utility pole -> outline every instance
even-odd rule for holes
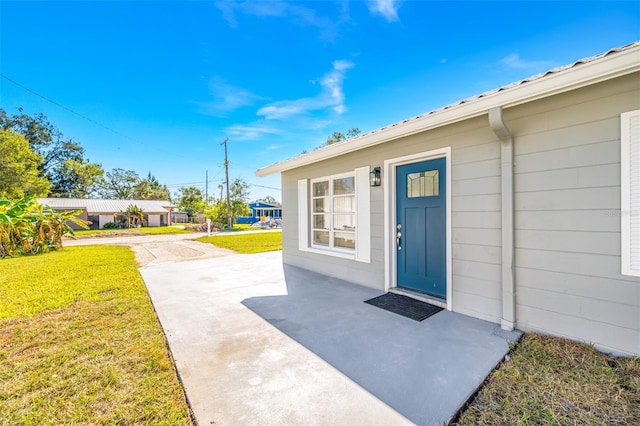
[[[229,229],[232,228],[231,207],[230,203],[229,182],[228,166],[229,164],[227,153],[227,146],[228,138],[224,138],[226,139],[220,145],[224,145],[225,155],[225,160],[224,162],[226,178],[226,192],[227,214],[227,226]]]
[[[205,202],[207,206],[209,206],[208,195],[208,170],[206,170],[205,187]]]

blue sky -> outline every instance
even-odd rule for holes
[[[222,140],[229,137],[230,178],[241,177],[250,182],[252,199],[270,195],[280,200],[280,176],[256,178],[254,170],[321,145],[331,133],[357,127],[366,132],[529,76],[640,39],[640,1],[492,2],[385,0],[349,1],[101,1],[0,1],[0,6],[0,73],[31,91],[0,77],[0,105],[11,114],[21,107],[29,114],[44,113],[65,135],[84,146],[88,158],[109,170],[117,167],[135,170],[141,177],[150,172],[175,192],[179,186],[196,186],[205,189],[205,170],[209,173],[209,193],[215,193],[224,176]]]

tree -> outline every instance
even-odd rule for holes
[[[102,184],[101,193],[103,198],[114,199],[133,199],[135,192],[135,186],[139,183],[140,179],[136,172],[131,170],[125,170],[121,168],[116,168],[111,171],[106,173],[106,178]]]
[[[251,211],[247,203],[250,194],[249,185],[244,179],[238,177],[231,183],[230,188],[231,219],[231,223],[235,223],[236,217],[249,215]]]
[[[227,217],[227,208],[226,201],[219,200],[207,208],[204,212],[206,218],[210,219],[212,223],[220,229],[224,228],[228,226]]]
[[[206,217],[219,227],[224,229],[227,225],[227,208],[226,201],[222,200],[212,204],[209,208],[204,211]],[[251,214],[251,210],[245,202],[235,200],[237,201],[231,201],[231,213],[232,223],[235,223],[235,219],[240,216],[247,216]]]
[[[11,199],[20,199],[26,195],[45,196],[49,193],[50,183],[45,178],[41,177],[38,168],[43,161],[42,156],[37,154],[29,145],[27,139],[23,136],[11,130],[0,130],[0,198]]]
[[[180,187],[178,197],[179,197],[178,208],[179,210],[188,213],[189,217],[193,217],[196,213],[204,211],[206,207],[201,190],[195,187]]]
[[[149,171],[147,178],[140,180],[134,187],[134,198],[142,200],[170,200],[170,195],[169,191],[165,185],[161,185],[157,179]]]
[[[62,139],[62,133],[50,123],[45,115],[41,113],[37,114],[33,117],[23,113],[23,109],[19,108],[19,114],[14,114],[13,116],[9,116],[4,109],[0,108],[0,127],[5,130],[11,130],[24,136],[34,150],[41,153],[40,151]]]
[[[54,126],[49,122],[47,117],[43,114],[39,113],[32,117],[24,113],[22,108],[18,108],[19,114],[9,116],[4,109],[0,109],[0,126],[4,129],[10,129],[24,136],[28,141],[32,149],[44,157],[40,169],[44,177],[53,168],[67,159],[78,159],[82,157],[85,149],[71,140],[64,140],[63,134]]]
[[[22,107],[18,109],[19,113],[9,116],[4,109],[0,108],[0,129],[11,130],[24,136],[33,150],[42,156],[42,160],[38,167],[40,176],[50,181],[52,185],[51,196],[69,196],[68,194],[75,192],[83,192],[82,185],[74,187],[73,183],[78,180],[73,171],[78,171],[78,166],[70,168],[67,161],[71,160],[83,165],[85,174],[89,172],[97,172],[101,165],[93,165],[84,157],[85,153],[84,148],[70,139],[65,139],[62,133],[50,123],[45,115],[40,113],[32,117],[24,113]]]
[[[100,165],[92,163],[87,160],[81,158],[77,160],[71,159],[65,160],[60,166],[56,168],[52,182],[51,196],[56,197],[85,198],[89,198],[97,193],[104,184],[104,171]]]
[[[278,206],[282,205],[273,197],[274,196],[269,195],[268,195],[256,201]]]
[[[335,132],[327,138],[325,145],[329,145],[348,139],[352,138],[360,134],[361,130],[358,128],[352,128],[347,130],[346,134],[339,132]]]
[[[229,189],[230,191],[230,201],[241,201],[246,203],[249,197],[250,190],[249,189],[249,184],[243,179],[238,177],[232,182]]]
[[[229,191],[232,223],[235,223],[236,217],[249,215],[251,211],[247,203],[249,196],[249,184],[243,179],[238,177],[230,184]],[[226,199],[222,199],[205,211],[205,216],[213,221],[212,222],[224,228],[228,222]]]
[[[123,212],[121,212],[124,217],[125,221],[125,227],[128,228],[140,226],[144,225],[144,212],[141,208],[136,205],[130,204],[127,209]]]

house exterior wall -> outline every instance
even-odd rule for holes
[[[550,333],[595,343],[600,349],[640,354],[640,279],[621,275],[620,113],[640,109],[640,77],[637,73],[590,87],[505,111],[505,120],[514,136],[514,173],[516,289],[516,315],[518,328]]]
[[[602,349],[620,353],[640,354],[640,279],[621,275],[620,194],[620,113],[640,108],[640,76],[636,73],[573,91],[506,109],[503,116],[514,138],[516,328],[553,334],[594,343]],[[384,247],[383,187],[371,187],[371,264],[298,250],[297,184],[299,179],[310,179],[352,171],[357,167],[382,165],[384,160],[451,146],[452,293],[452,311],[499,323],[502,315],[501,250],[501,143],[489,128],[487,116],[483,116],[371,147],[282,173],[283,207],[288,213],[284,219],[283,236],[283,262],[384,291],[385,256]]]
[[[148,217],[147,222],[147,226],[152,227],[156,227],[161,226],[161,218],[160,220],[161,215],[159,214],[149,214]]]
[[[100,214],[99,217],[99,228],[103,228],[105,224],[110,222],[114,222],[114,214]]]
[[[384,249],[384,212],[383,187],[370,187],[371,205],[371,263],[365,263],[298,250],[297,179],[309,179],[352,171],[357,167],[382,165],[385,159],[405,156],[451,146],[452,234],[453,310],[498,323],[501,317],[500,229],[500,142],[490,129],[486,116],[475,119],[408,137],[282,173],[283,209],[288,213],[283,219],[283,257],[285,263],[341,278],[384,291],[385,258]]]

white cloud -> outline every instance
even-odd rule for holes
[[[283,119],[297,115],[303,115],[312,111],[330,108],[338,114],[343,114],[346,110],[343,86],[346,71],[355,65],[349,61],[339,60],[333,62],[333,69],[322,77],[319,82],[322,91],[315,97],[308,97],[295,100],[288,100],[278,101],[263,107],[258,110],[257,115],[263,116],[267,119]]]
[[[287,18],[297,25],[315,27],[321,30],[321,34],[322,38],[334,41],[337,35],[337,28],[339,23],[342,19],[343,12],[341,12],[340,19],[336,20],[320,16],[312,9],[298,4],[276,0],[272,1],[219,1],[214,3],[217,8],[222,12],[224,18],[231,27],[238,27],[235,11],[243,14],[262,17],[283,18]]]
[[[503,58],[499,61],[500,64],[513,69],[527,69],[536,68],[547,67],[551,65],[551,63],[547,61],[528,61],[521,59],[519,53],[512,53],[507,56]]]
[[[367,4],[370,12],[373,14],[377,14],[381,15],[389,22],[394,22],[399,20],[398,11],[400,0],[367,0]]]
[[[298,115],[303,113],[310,109],[314,109],[313,104],[313,99],[309,98],[306,98],[293,101],[279,101],[267,106],[263,107],[258,110],[257,115],[263,116],[267,119],[280,119],[289,117],[294,115]]]
[[[279,133],[279,130],[269,126],[264,125],[264,123],[253,123],[255,124],[243,125],[237,125],[231,126],[226,129],[226,133],[233,139],[238,140],[255,140],[260,138],[265,135],[271,134],[275,134]]]
[[[228,84],[222,79],[218,77],[213,77],[209,83],[209,87],[213,100],[206,102],[195,102],[200,106],[203,113],[218,116],[224,115],[226,113],[237,109],[241,107],[252,105],[258,100],[265,99],[248,90]]]

